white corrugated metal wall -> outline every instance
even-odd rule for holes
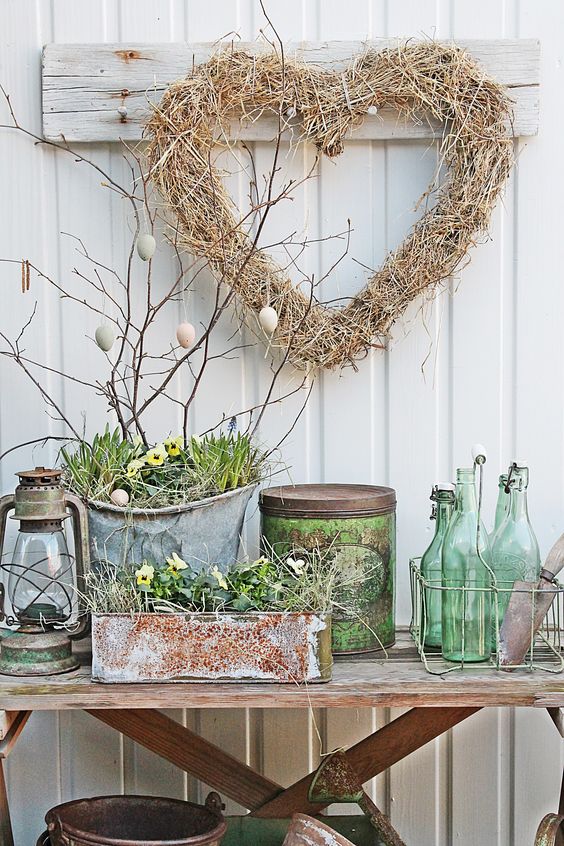
[[[532,469],[531,510],[544,554],[564,526],[564,390],[564,313],[562,213],[564,112],[562,108],[564,6],[557,0],[294,0],[271,0],[267,7],[284,39],[357,39],[390,35],[448,38],[539,37],[542,44],[541,130],[538,137],[517,144],[520,161],[492,225],[492,240],[477,249],[459,281],[421,316],[413,306],[388,353],[374,354],[354,373],[324,375],[316,386],[310,406],[283,452],[296,480],[370,482],[394,485],[398,493],[398,611],[404,624],[409,616],[407,558],[423,549],[429,536],[428,497],[430,483],[468,459],[468,446],[477,439],[489,445],[487,506],[493,511],[496,473],[516,450],[526,455]],[[375,793],[408,844],[443,846],[451,843],[514,846],[532,845],[535,828],[543,813],[556,808],[564,756],[554,728],[545,712],[487,710],[420,751],[377,780]],[[251,40],[264,23],[255,0],[2,0],[0,74],[23,123],[40,131],[40,48],[45,42],[128,41],[212,41],[231,31]],[[35,843],[46,808],[75,796],[124,791],[201,796],[185,776],[82,713],[34,714],[8,764],[9,786],[18,846]],[[0,256],[25,257],[67,278],[75,260],[70,243],[58,237],[61,229],[82,236],[93,250],[118,265],[125,257],[123,212],[87,170],[3,130],[1,137]],[[436,151],[424,142],[353,142],[338,163],[324,162],[321,179],[309,184],[292,209],[292,220],[275,217],[273,226],[284,235],[301,220],[312,237],[341,230],[350,216],[354,227],[351,255],[373,267],[403,237],[412,219],[412,207],[434,170]],[[176,717],[283,783],[290,783],[315,764],[318,752],[313,721],[304,710],[176,712]],[[77,361],[85,373],[98,374],[100,358],[92,343],[85,353],[84,332],[92,335],[94,324],[34,286],[33,298],[19,296],[17,275],[3,267],[0,329],[11,331],[26,316],[35,297],[41,310],[29,346],[55,369],[63,361]],[[197,431],[236,400],[253,401],[267,377],[260,351],[248,351],[242,359],[219,366],[196,407],[193,425]],[[43,411],[38,398],[6,362],[1,365],[0,448],[58,429]],[[366,710],[315,714],[327,748],[352,742],[395,714]],[[361,267],[347,260],[324,289],[346,295],[362,285]],[[86,407],[79,390],[51,376],[51,387],[67,408]],[[117,172],[122,168],[118,148],[99,144],[89,152]],[[16,454],[2,463],[2,489],[10,491],[22,457]],[[288,410],[272,413],[262,432],[266,440],[283,430]],[[332,246],[323,245],[308,259],[310,270],[332,265]],[[155,436],[175,425],[161,415],[154,418]],[[89,412],[89,429],[105,420],[101,409]],[[257,161],[267,161],[268,147],[256,144]],[[287,166],[303,170],[305,153]],[[162,332],[172,332],[176,321],[173,314]],[[202,305],[196,296],[189,306],[195,314]]]

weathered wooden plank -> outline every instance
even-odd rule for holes
[[[547,710],[562,738],[564,738],[564,708],[559,707],[557,708],[548,708]]]
[[[14,842],[7,793],[6,782],[3,767],[3,762],[0,758],[0,846],[14,846]]]
[[[45,45],[43,59],[43,130],[46,138],[56,140],[63,136],[69,141],[97,141],[138,140],[150,110],[150,103],[158,101],[170,82],[185,75],[192,67],[209,59],[217,44],[163,44]],[[457,41],[484,65],[484,70],[506,85],[514,104],[514,121],[508,132],[516,136],[536,134],[538,127],[539,95],[539,44],[536,40]],[[387,38],[370,42],[319,42],[287,47],[287,54],[331,69],[341,69],[369,46],[379,48],[395,43]],[[377,117],[369,116],[352,136],[359,140],[433,138],[442,130],[431,122],[409,123],[398,121],[394,112],[383,110]],[[231,136],[251,141],[272,139],[277,132],[274,120],[264,119],[253,124],[233,122]],[[255,42],[236,45],[254,55],[264,50],[264,45]]]
[[[3,740],[8,732],[11,726],[17,717],[19,712],[17,711],[10,711],[2,710],[0,713],[0,740]]]
[[[245,764],[157,710],[133,709],[102,711],[86,709],[88,713],[165,759],[248,808],[253,809],[259,807],[282,790],[279,785],[256,772]]]
[[[437,709],[427,708],[414,708],[361,741],[345,752],[348,764],[352,767],[363,784],[427,743],[475,713],[479,709],[473,708],[454,707]],[[318,813],[326,806],[309,802],[308,795],[312,777],[311,773],[253,812],[253,816],[265,818],[287,817],[296,812],[305,813]]]
[[[456,706],[462,702],[470,707],[505,706],[564,707],[564,678],[544,671],[517,671],[506,673],[486,668],[452,672],[442,676],[430,675],[418,659],[413,643],[405,630],[399,630],[396,645],[390,650],[388,659],[373,657],[338,660],[334,663],[333,680],[325,684],[305,686],[301,685],[224,683],[205,684],[191,683],[130,685],[125,684],[105,685],[91,682],[87,652],[81,669],[71,674],[40,679],[32,677],[17,678],[2,676],[0,682],[0,709],[132,708],[205,708],[256,707],[263,708],[324,707],[371,707]]]
[[[9,729],[0,743],[0,759],[4,759],[7,758],[26,724],[32,712],[29,710],[22,710],[17,712],[13,721]]]

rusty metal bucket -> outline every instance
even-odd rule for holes
[[[226,823],[221,813],[221,798],[212,792],[207,798],[205,806],[173,799],[147,796],[111,796],[71,801],[53,808],[46,815],[48,839],[43,834],[37,845],[50,842],[51,846],[157,846],[219,846],[226,829]]]
[[[352,842],[329,827],[319,820],[304,814],[294,814],[286,837],[283,846],[355,846]]]
[[[549,814],[544,817],[539,826],[536,833],[535,846],[559,846],[564,843],[564,814]]]

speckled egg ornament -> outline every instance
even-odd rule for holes
[[[106,324],[102,324],[95,330],[95,340],[100,349],[107,352],[112,348],[116,338],[116,334],[112,326]]]
[[[129,502],[129,494],[123,489],[118,489],[113,490],[110,496],[111,502],[115,505],[121,507],[126,507]]]
[[[150,260],[154,255],[156,248],[156,242],[154,237],[148,233],[141,233],[137,239],[136,246],[139,257],[144,261]]]
[[[196,337],[196,331],[193,325],[188,322],[182,322],[177,328],[176,333],[177,341],[182,348],[187,349],[193,345]]]

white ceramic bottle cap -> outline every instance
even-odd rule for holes
[[[437,490],[442,491],[450,491],[454,492],[456,488],[454,484],[449,482],[439,482],[436,486]]]
[[[521,458],[517,459],[517,458],[510,462],[518,468],[527,468],[529,463]]]

